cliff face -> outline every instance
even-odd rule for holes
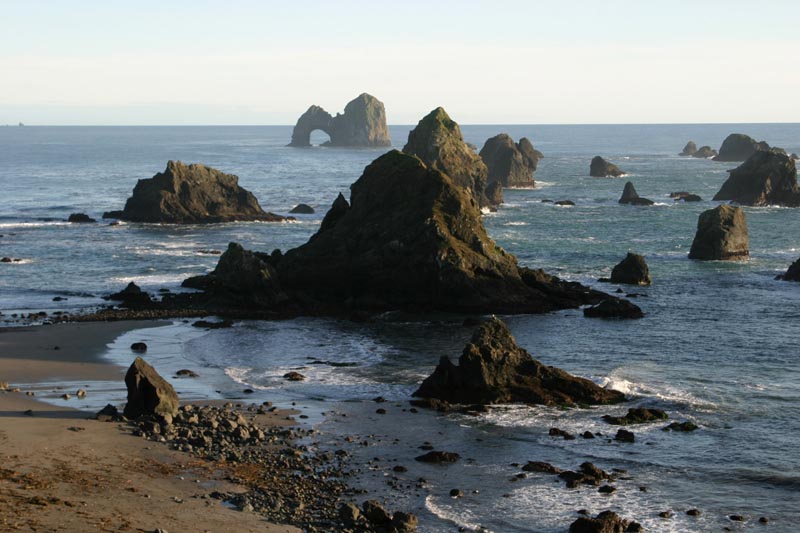
[[[290,147],[310,147],[310,134],[317,129],[329,134],[330,140],[326,145],[338,147],[372,147],[391,146],[387,124],[384,104],[374,97],[366,93],[363,93],[346,105],[344,113],[333,117],[321,107],[313,105],[300,117],[293,131]]]
[[[420,120],[418,124],[409,134],[408,141],[403,149],[405,153],[416,156],[430,168],[440,171],[449,176],[455,184],[467,190],[478,206],[482,207],[490,205],[485,193],[488,179],[488,169],[479,155],[465,143],[460,128],[456,122],[451,119],[443,108],[438,107]]]

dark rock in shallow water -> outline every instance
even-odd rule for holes
[[[306,379],[305,376],[295,371],[291,371],[283,375],[283,378],[288,380],[291,381],[301,381]]]
[[[128,418],[137,418],[143,415],[157,415],[163,417],[171,417],[177,415],[179,404],[179,399],[173,387],[158,374],[153,367],[144,361],[141,357],[137,357],[128,370],[125,377],[125,382],[127,389],[127,401],[124,411],[124,416]]]
[[[138,353],[143,353],[147,352],[148,347],[147,347],[146,343],[142,342],[136,342],[131,344],[130,348],[133,352]]]
[[[769,146],[765,141],[757,142],[752,138],[744,134],[735,133],[729,135],[723,142],[719,150],[719,154],[713,159],[716,161],[743,161],[747,159],[757,151],[762,150],[769,150]]]
[[[604,415],[603,418],[606,422],[615,425],[622,425],[639,424],[657,421],[665,420],[669,418],[667,414],[663,410],[652,408],[630,408],[624,416],[618,416]]]
[[[83,213],[74,213],[69,215],[67,221],[71,223],[95,223],[96,220]]]
[[[686,421],[682,422],[673,422],[663,428],[664,432],[665,431],[692,432],[698,429],[697,425],[690,421]]]
[[[527,138],[520,139],[519,143],[514,143],[513,139],[507,134],[503,133],[489,139],[485,143],[479,154],[486,165],[488,170],[488,179],[489,183],[497,181],[504,187],[534,187],[534,174],[541,154],[535,150]]]
[[[785,281],[800,281],[800,258],[798,260],[792,263],[784,274],[777,277],[777,279],[781,279]]]
[[[133,282],[130,282],[122,291],[109,295],[104,299],[122,302],[122,305],[132,308],[141,307],[146,307],[152,304],[152,300],[148,293],[144,291]]]
[[[699,216],[697,230],[689,254],[689,259],[708,260],[727,260],[746,259],[749,255],[749,236],[744,211],[740,208],[727,205],[721,205],[713,209],[705,211]]]
[[[553,202],[554,205],[563,206],[574,206],[576,205],[574,201],[568,200],[559,200],[561,201],[557,201]]]
[[[624,533],[628,530],[629,522],[623,519],[612,511],[603,511],[594,518],[584,517],[580,517],[571,524],[569,530],[570,533]]]
[[[227,222],[232,221],[283,221],[285,217],[263,211],[254,195],[238,185],[238,177],[200,164],[186,165],[180,161],[169,161],[164,172],[157,174],[151,178],[138,181],[123,210],[104,213],[103,218],[115,218],[135,222],[186,224]]]
[[[554,427],[549,429],[548,434],[550,436],[557,437],[561,437],[565,440],[575,440],[576,436],[566,431],[556,427]]]
[[[590,167],[590,176],[595,177],[619,177],[624,175],[625,173],[621,170],[616,165],[611,163],[600,156],[596,156],[591,160]]]
[[[523,471],[530,472],[535,472],[556,475],[560,474],[562,471],[561,469],[550,464],[545,462],[537,461],[528,461],[522,468]]]
[[[697,151],[697,147],[695,142],[693,141],[688,141],[682,151],[679,155],[682,156],[690,156],[694,155]]]
[[[619,429],[615,435],[614,440],[621,442],[632,443],[635,441],[635,436],[633,432],[623,429]]]
[[[718,152],[709,146],[703,146],[697,150],[692,156],[696,158],[702,158],[706,159],[716,157],[718,154]]]
[[[474,333],[471,341],[464,349],[457,366],[452,364],[448,357],[443,357],[432,375],[424,380],[414,396],[438,399],[454,403],[478,403],[482,404],[505,403],[520,403],[554,405],[573,404],[604,404],[624,401],[624,395],[620,392],[601,388],[589,380],[573,376],[562,370],[544,365],[532,358],[528,352],[518,346],[505,324],[496,318],[492,318],[480,326]]]
[[[485,195],[485,190],[488,183],[488,170],[481,157],[468,147],[464,141],[459,125],[449,117],[443,108],[439,107],[420,120],[418,124],[409,134],[407,143],[403,149],[404,153],[417,156],[430,170],[437,170],[447,175],[457,185],[467,190],[479,207],[489,206],[488,200]]]
[[[220,329],[229,328],[233,326],[233,321],[230,320],[214,321],[199,320],[192,323],[193,327],[208,329]]]
[[[730,171],[730,175],[712,200],[719,201],[731,201],[742,205],[755,206],[780,205],[791,207],[800,207],[800,190],[798,186],[796,165],[784,152],[774,149],[764,151],[758,150],[741,165],[735,169]]]
[[[331,115],[321,107],[313,105],[299,118],[294,128],[289,146],[294,147],[310,147],[310,136],[313,131],[320,130],[328,134],[331,140],[325,145],[337,147],[378,147],[391,145],[387,124],[384,104],[373,96],[363,93],[346,105],[343,114]]]
[[[702,198],[698,195],[683,191],[678,192],[673,192],[669,194],[670,198],[672,198],[676,201],[693,202],[697,202],[702,201]]]
[[[583,309],[584,316],[592,318],[616,318],[631,319],[642,318],[644,315],[641,309],[634,304],[626,300],[617,299],[613,300],[609,299],[603,301],[596,305]]]
[[[391,515],[377,500],[367,500],[362,505],[362,513],[370,523],[377,525],[386,525],[390,523],[392,519]]]
[[[302,203],[292,208],[290,211],[291,214],[314,214],[315,210],[310,206],[306,204]]]
[[[654,205],[653,201],[639,196],[631,182],[626,182],[622,195],[618,202],[619,204],[640,205]]]
[[[459,460],[460,456],[458,453],[442,451],[436,451],[434,450],[422,455],[415,457],[415,461],[438,464],[453,463]]]
[[[643,256],[629,252],[624,259],[613,268],[611,275],[610,282],[615,283],[641,285],[650,285],[652,282],[648,267]]]

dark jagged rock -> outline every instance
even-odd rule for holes
[[[569,533],[624,533],[635,530],[630,529],[631,524],[637,524],[634,522],[630,522],[622,518],[613,511],[603,511],[593,518],[587,517],[580,517],[571,524],[569,529]],[[639,528],[634,531],[639,531]]]
[[[624,425],[639,424],[657,421],[665,420],[669,418],[667,414],[663,410],[652,408],[630,408],[624,416],[619,416],[603,415],[603,420],[612,425]]]
[[[290,211],[291,214],[314,214],[315,212],[314,208],[306,204],[302,203],[292,208]]]
[[[141,290],[134,282],[130,282],[123,290],[108,296],[104,299],[122,302],[122,306],[133,308],[149,306],[152,302],[150,295],[146,292]]]
[[[495,206],[499,205],[503,203],[503,185],[498,181],[490,182],[486,188],[485,194],[487,198],[487,201],[490,206]]]
[[[663,428],[661,428],[665,431],[691,432],[698,429],[697,425],[690,421],[686,421],[682,422],[673,422]]]
[[[590,169],[590,176],[595,177],[619,177],[624,175],[625,173],[621,170],[615,164],[611,163],[600,156],[596,156],[591,160]]]
[[[553,202],[554,205],[563,206],[574,206],[576,205],[574,201],[568,200],[561,200]]]
[[[544,365],[532,358],[528,352],[518,346],[505,324],[493,317],[478,328],[462,353],[458,366],[452,364],[448,357],[442,357],[433,374],[424,380],[413,396],[433,398],[455,403],[478,403],[482,404],[517,403],[556,405],[605,404],[623,401],[625,396],[620,392],[601,388],[589,380],[573,376],[562,370]]]
[[[684,191],[680,191],[678,192],[674,192],[670,193],[669,197],[674,199],[675,201],[694,202],[698,202],[703,200],[700,196]]]
[[[231,305],[243,307],[253,307],[268,308],[277,306],[287,301],[288,297],[281,288],[275,269],[267,261],[268,257],[246,250],[238,243],[230,243],[226,251],[222,254],[216,267],[210,274],[184,280],[183,286],[205,290],[211,301],[218,305]]]
[[[730,175],[713,199],[717,201],[732,201],[742,205],[755,206],[780,205],[791,207],[800,207],[800,188],[798,188],[796,165],[785,153],[775,149],[769,150],[758,150],[741,165],[735,169],[730,171]]]
[[[623,429],[619,429],[613,439],[620,442],[631,443],[635,442],[635,436],[633,432]]]
[[[346,214],[350,207],[350,205],[341,193],[339,194],[326,214],[321,223],[320,228],[313,238],[318,235],[333,228],[344,215]]]
[[[697,158],[702,158],[706,159],[716,157],[718,154],[718,152],[709,146],[702,146],[691,156]]]
[[[71,213],[68,218],[67,221],[71,223],[94,223],[97,221],[84,213]]]
[[[468,147],[464,141],[459,125],[449,117],[443,108],[438,107],[420,120],[416,127],[409,133],[408,141],[403,150],[406,154],[415,155],[431,169],[440,171],[450,177],[455,184],[469,191],[478,206],[483,207],[489,205],[484,192],[488,181],[488,170],[481,157]]]
[[[146,353],[148,349],[148,347],[146,343],[142,342],[133,342],[130,347],[131,351],[135,352],[136,353]]]
[[[178,413],[179,399],[173,387],[156,372],[154,368],[144,361],[141,357],[137,357],[128,369],[125,378],[125,382],[127,389],[127,401],[124,411],[124,416],[131,419],[146,415],[156,415],[162,417],[173,417]]]
[[[716,157],[714,157],[714,161],[745,161],[757,151],[762,150],[769,150],[769,146],[765,141],[758,142],[747,135],[738,133],[734,133],[729,135],[723,142]]]
[[[727,260],[746,259],[749,255],[749,238],[744,211],[740,208],[727,205],[721,205],[713,209],[705,211],[699,216],[697,230],[689,254],[689,259],[708,260]]]
[[[622,195],[618,202],[619,204],[640,205],[654,205],[653,201],[639,196],[635,189],[634,185],[629,180],[625,185]]]
[[[800,282],[800,258],[798,260],[792,263],[787,270],[783,275],[778,276],[778,279],[781,279],[785,281],[793,281]]]
[[[642,318],[644,315],[641,309],[634,304],[626,300],[618,299],[607,299],[593,306],[583,309],[584,317],[595,318],[610,318],[633,319]]]
[[[489,139],[485,143],[479,154],[486,165],[488,170],[488,180],[490,184],[495,181],[501,183],[503,187],[525,187],[530,188],[534,187],[534,173],[538,165],[540,153],[535,150],[527,138],[523,138],[516,144],[508,134],[503,133]]]
[[[535,472],[556,475],[560,474],[563,470],[550,464],[545,462],[537,461],[528,461],[522,468],[523,471],[528,472]]]
[[[460,459],[460,455],[454,452],[440,451],[432,450],[425,454],[415,457],[416,461],[436,464],[453,463]]]
[[[613,283],[640,285],[650,285],[652,281],[648,267],[643,256],[629,252],[624,259],[613,268],[610,280]]]
[[[697,147],[695,142],[693,141],[688,141],[682,151],[679,155],[682,156],[693,156],[697,151]]]
[[[337,147],[382,147],[391,145],[387,124],[384,104],[376,98],[366,93],[363,93],[346,105],[343,114],[338,114],[334,117],[319,106],[313,105],[299,118],[294,128],[289,146],[296,147],[310,147],[310,134],[316,130],[320,130],[328,134],[330,141],[325,145]]]
[[[238,185],[238,177],[200,164],[186,165],[180,161],[169,161],[164,172],[157,174],[151,178],[138,181],[123,210],[104,213],[103,218],[115,218],[135,222],[181,224],[212,223],[236,221],[284,221],[285,217],[263,211],[254,195]]]
[[[367,500],[362,505],[362,513],[368,521],[376,525],[386,525],[390,523],[392,519],[392,515],[376,500]]]

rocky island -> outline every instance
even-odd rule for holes
[[[728,162],[737,161],[745,161],[757,151],[762,150],[769,150],[770,146],[764,141],[759,142],[747,135],[738,133],[734,133],[729,135],[723,142],[719,150],[718,155],[714,156],[714,161],[724,161]]]
[[[503,133],[491,138],[486,141],[479,154],[486,165],[488,170],[488,183],[499,182],[503,187],[534,188],[534,173],[538,165],[538,161],[544,156],[535,149],[530,141],[524,137],[517,143],[507,134]]]
[[[590,176],[595,177],[619,177],[626,174],[616,165],[606,160],[600,156],[596,156],[591,160],[590,167]]]
[[[721,205],[713,209],[705,211],[699,216],[696,234],[693,241],[689,255],[689,259],[708,260],[728,260],[747,259],[749,255],[749,236],[744,211],[740,208],[727,205]]]
[[[294,128],[289,146],[294,147],[310,147],[310,136],[313,131],[320,130],[326,133],[331,139],[325,145],[335,147],[387,147],[391,145],[388,129],[384,104],[374,96],[363,93],[346,105],[344,113],[333,116],[321,107],[313,105],[299,118]]]
[[[712,200],[719,201],[730,201],[749,206],[760,206],[777,205],[789,207],[800,207],[800,191],[797,180],[797,169],[795,163],[783,150],[773,148],[768,150],[757,150],[741,165],[735,169],[730,171],[730,175]]]

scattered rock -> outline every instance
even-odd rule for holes
[[[697,150],[692,156],[696,158],[705,158],[703,159],[713,158],[717,156],[718,152],[709,146],[703,146]]]
[[[629,252],[624,259],[613,268],[610,280],[613,283],[641,285],[650,285],[652,281],[648,267],[643,256]]]
[[[777,279],[781,279],[785,281],[800,281],[800,258],[798,260],[792,263],[784,274],[777,277]]]
[[[576,205],[574,201],[568,200],[561,200],[553,202],[554,205],[565,206],[574,206]]]
[[[729,515],[729,517],[730,521],[734,521],[741,522],[746,520],[746,518],[744,516],[736,514]]]
[[[634,185],[629,180],[625,185],[622,195],[618,202],[619,204],[638,205],[642,205],[649,206],[655,203],[651,200],[640,197],[636,191]]]
[[[84,213],[74,213],[69,215],[67,221],[71,223],[94,223],[97,221]]]
[[[611,494],[617,491],[616,487],[609,485],[604,485],[600,487],[599,486],[598,492],[600,493],[607,494]]]
[[[523,471],[530,472],[535,472],[556,475],[560,474],[563,470],[550,464],[545,462],[539,461],[528,461],[522,468]]]
[[[433,450],[425,454],[415,457],[415,460],[421,462],[438,464],[453,463],[460,459],[460,455],[454,452],[440,451]]]
[[[331,140],[324,145],[335,147],[379,147],[391,145],[384,104],[374,96],[363,93],[345,105],[344,113],[333,116],[319,106],[313,105],[299,118],[294,128],[289,146],[294,147],[310,147],[310,136],[313,131],[320,130],[328,134]]]
[[[791,207],[800,207],[800,191],[797,180],[797,169],[795,163],[783,152],[777,149],[770,150],[758,150],[736,169],[731,170],[728,178],[714,197],[714,201],[731,201],[742,205],[753,206],[762,206],[777,205]]]
[[[701,515],[701,511],[693,508],[686,511],[686,513],[687,515],[696,517]]]
[[[671,511],[661,511],[663,512],[659,512],[658,515],[659,517],[667,519],[672,518],[673,514]]]
[[[663,428],[664,431],[669,431],[690,432],[694,431],[698,429],[697,425],[690,421],[686,421],[682,422],[673,422]]]
[[[87,391],[86,390],[81,388],[77,390],[76,395],[77,398],[82,399],[86,397],[87,393]]]
[[[572,533],[623,533],[627,531],[630,523],[612,511],[603,511],[594,518],[582,516],[577,519],[570,525],[569,532]]]
[[[450,497],[455,498],[459,498],[464,496],[464,494],[462,490],[461,489],[457,489],[453,488],[455,489],[451,489],[449,493]]]
[[[353,527],[358,525],[362,517],[361,512],[357,505],[351,502],[346,503],[342,503],[339,508],[338,513],[340,519],[346,526]]]
[[[693,202],[699,202],[703,199],[698,195],[687,192],[682,191],[680,192],[676,192],[670,193],[670,198],[672,198],[676,201]]]
[[[575,436],[568,432],[559,428],[554,427],[549,429],[548,436],[561,437],[565,440],[575,440]]]
[[[693,156],[697,151],[697,147],[695,142],[693,141],[688,141],[682,151],[679,155],[682,156]]]
[[[378,501],[372,500],[367,500],[362,505],[362,513],[370,523],[377,525],[386,525],[392,522],[392,516]]]
[[[494,403],[520,403],[554,405],[572,405],[617,403],[625,399],[621,392],[601,388],[589,380],[573,376],[562,370],[544,365],[532,358],[528,352],[518,346],[506,325],[497,318],[492,318],[478,327],[462,353],[458,366],[453,365],[448,357],[442,357],[433,374],[424,380],[414,396],[440,399],[448,402],[489,404]]]
[[[625,173],[621,170],[616,165],[611,163],[600,156],[596,156],[591,160],[590,169],[590,176],[595,177],[619,177],[624,175]]]
[[[416,515],[400,511],[394,513],[390,526],[395,533],[406,533],[416,531],[418,523],[418,519]]]
[[[610,424],[617,425],[626,425],[639,424],[657,421],[665,420],[669,418],[666,412],[662,410],[654,408],[640,408],[630,408],[624,416],[619,416],[603,415],[603,420]]]
[[[746,259],[749,255],[749,236],[744,211],[740,208],[727,205],[721,205],[713,209],[705,211],[699,216],[697,230],[689,255],[689,259],[708,260],[727,260]]]
[[[146,307],[153,303],[150,295],[146,292],[141,290],[134,282],[130,282],[122,291],[109,295],[104,299],[122,302],[123,306],[131,308]]]
[[[729,135],[723,142],[719,150],[719,154],[713,159],[716,161],[744,161],[753,155],[756,151],[769,150],[769,146],[765,141],[757,142],[752,138],[744,134],[735,133]]]
[[[645,315],[640,308],[634,304],[626,300],[618,299],[609,299],[603,301],[596,305],[583,309],[584,317],[597,318],[613,318],[634,319],[641,318]]]
[[[513,139],[507,134],[503,133],[489,139],[485,143],[479,154],[488,169],[488,183],[498,182],[504,187],[519,187],[534,188],[534,173],[538,165],[541,153],[535,150],[527,138],[520,139],[519,143],[514,143]]]
[[[114,405],[108,404],[95,415],[95,420],[106,422],[117,421],[120,417],[118,409]]]
[[[200,376],[195,372],[191,370],[187,369],[181,369],[176,372],[176,376],[180,377],[184,377],[195,378]]]
[[[233,321],[231,320],[213,321],[199,320],[192,323],[193,327],[208,329],[218,329],[229,328],[233,326]]]
[[[302,381],[306,379],[307,378],[303,375],[295,371],[291,371],[283,375],[283,378],[288,380],[291,381]]]
[[[173,417],[178,413],[179,399],[173,387],[158,374],[153,367],[144,361],[141,357],[137,357],[128,369],[125,378],[125,382],[127,389],[127,403],[124,410],[124,414],[127,418],[134,419],[144,415],[156,415],[162,417]]]
[[[285,217],[263,211],[254,195],[238,185],[238,177],[200,164],[186,165],[179,161],[169,161],[164,172],[157,174],[151,178],[139,180],[123,210],[104,213],[103,218],[114,218],[135,222],[182,224],[213,223],[248,220],[269,221],[284,221]]]
[[[616,434],[614,440],[621,442],[632,443],[635,441],[635,437],[634,433],[623,429],[619,429]]]
[[[148,349],[148,346],[143,342],[136,342],[131,344],[130,348],[132,352],[139,353],[146,353]]]

